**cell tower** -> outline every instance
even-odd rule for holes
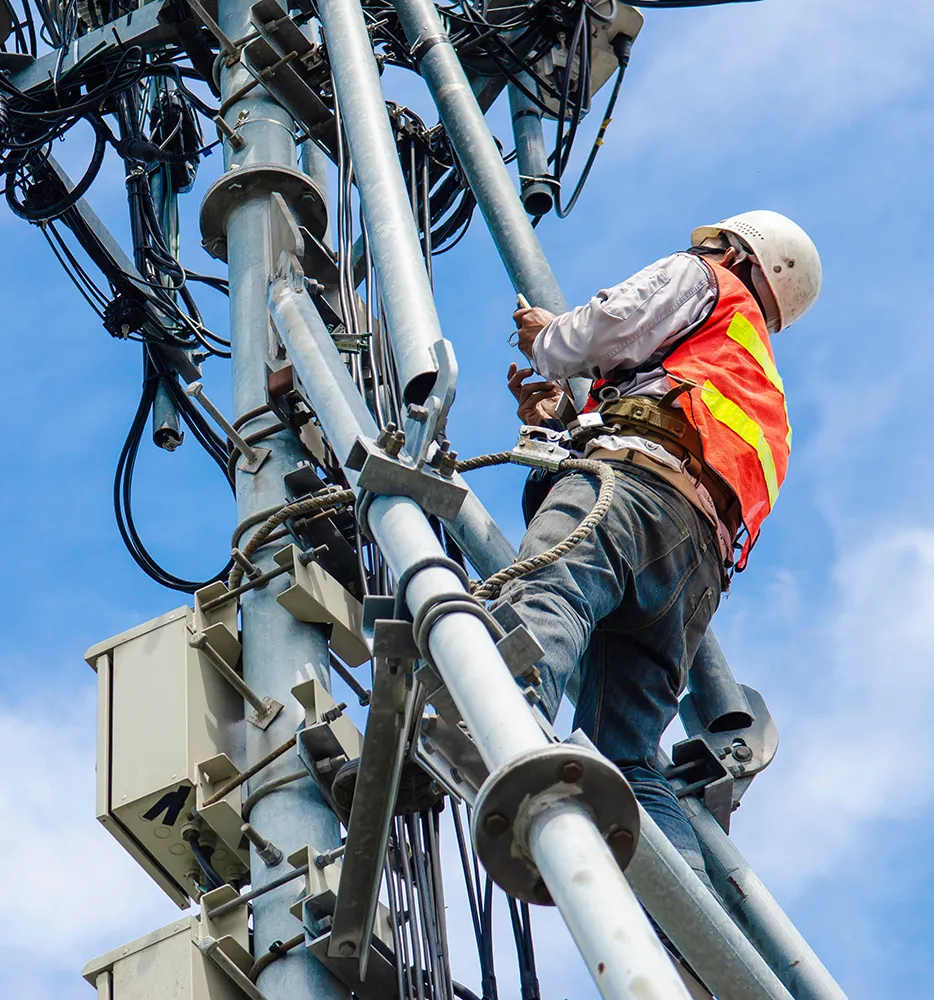
[[[567,306],[533,229],[543,215],[570,213],[599,151],[644,15],[617,0],[451,0],[293,0],[156,0],[143,4],[86,0],[3,0],[0,118],[8,206],[41,228],[56,256],[113,336],[142,343],[143,395],[118,463],[114,492],[119,530],[136,563],[159,583],[194,600],[89,649],[99,686],[98,817],[113,836],[188,916],[89,963],[83,972],[102,1000],[452,1000],[497,1000],[491,916],[494,893],[504,892],[516,939],[523,999],[538,997],[530,907],[557,905],[603,998],[843,999],[843,993],[728,839],[731,810],[777,749],[777,733],[761,696],[736,682],[711,632],[694,662],[680,712],[689,738],[675,746],[668,772],[701,843],[717,900],[638,805],[621,774],[579,733],[560,741],[537,704],[538,642],[513,612],[486,608],[504,581],[528,571],[460,473],[505,461],[554,469],[573,461],[550,434],[525,427],[512,451],[460,463],[445,434],[458,376],[455,354],[439,323],[431,284],[435,259],[461,238],[479,208],[518,296],[559,313]],[[238,515],[230,563],[208,582],[185,581],[159,566],[132,521],[133,467],[149,420],[156,446],[174,451],[187,428],[235,488]],[[451,977],[439,838],[456,837],[479,950],[477,982],[463,986]],[[229,269],[226,281],[180,263],[178,198],[192,187],[200,158],[220,143],[226,167],[200,206],[202,247]],[[126,254],[85,201],[109,148],[124,161],[133,250]],[[421,75],[439,113],[434,126],[383,94],[394,67]],[[52,156],[53,142],[81,122],[94,133],[85,174],[73,182]],[[234,418],[229,422],[202,388],[202,365],[230,359]],[[193,291],[202,284],[230,294],[229,340],[206,328]],[[607,107],[578,182],[563,179],[585,115]],[[507,90],[515,151],[505,156],[484,116]],[[362,734],[331,695],[331,669],[369,710]],[[576,537],[597,523],[614,477],[602,477],[601,500]],[[720,0],[644,0],[643,8],[691,6]],[[587,388],[568,385],[568,405]]]

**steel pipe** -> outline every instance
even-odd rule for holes
[[[486,579],[517,559],[517,552],[476,495],[471,491],[464,501],[456,518],[444,522],[447,529],[478,573]],[[458,474],[454,481],[461,483],[462,479]]]
[[[528,833],[528,846],[552,897],[558,907],[602,996],[619,1000],[689,1000],[690,994],[650,925],[639,902],[584,809],[574,801],[562,800],[545,807],[532,818]]]
[[[535,720],[522,694],[502,660],[486,627],[476,616],[462,613],[453,613],[442,617],[430,632],[429,645],[432,656],[488,768],[493,771],[519,753],[548,745],[547,738]],[[411,499],[395,497],[378,497],[369,508],[369,526],[396,580],[414,562],[428,556],[443,558],[444,552],[422,511]],[[413,616],[438,593],[464,592],[463,584],[452,571],[441,568],[429,568],[414,574],[406,589],[405,600]]]
[[[356,182],[364,209],[365,221],[396,363],[406,403],[423,403],[434,384],[436,368],[428,348],[443,338],[393,134],[363,13],[358,0],[320,0],[318,5],[340,109],[342,123],[348,139]]]
[[[689,669],[688,687],[701,722],[708,731],[716,733],[748,727],[754,722],[754,716],[748,698],[734,676],[728,662],[712,629],[708,628]]]
[[[225,142],[225,183],[231,182],[232,200],[224,220],[230,285],[230,336],[232,347],[233,415],[242,414],[266,405],[266,373],[274,343],[265,299],[269,277],[275,270],[279,250],[272,243],[272,195],[245,185],[236,196],[234,179],[247,169],[295,170],[295,123],[261,86],[231,103],[225,115],[243,141],[238,150]],[[293,685],[312,676],[328,684],[327,638],[323,628],[298,622],[276,602],[282,587],[272,583],[241,595],[244,681],[253,689],[273,698],[286,706],[266,731],[246,726],[246,764],[257,762],[286,741],[304,720],[304,711],[291,693]],[[250,820],[288,854],[311,842],[327,850],[339,843],[339,824],[317,789],[300,782],[263,799],[254,806]],[[302,449],[289,431],[281,430],[262,442],[272,453],[255,474],[236,473],[238,522],[285,502],[283,476],[305,457]],[[349,994],[311,954],[304,951],[292,961],[274,963],[263,972],[262,989],[271,1000],[342,1000]],[[294,935],[294,920],[275,894],[261,894],[253,903],[253,937],[257,954]],[[251,0],[219,0],[217,20],[228,38],[241,38],[254,29],[250,19]],[[253,79],[242,62],[229,66],[222,61],[220,72],[222,98],[225,102]],[[278,869],[269,869],[251,848],[251,882],[255,892],[275,880]],[[293,765],[285,754],[269,767],[268,780],[290,772]],[[254,557],[261,570],[277,569],[268,547]],[[276,421],[273,415],[262,415],[249,424],[251,432]]]
[[[541,216],[551,211],[554,203],[554,194],[547,160],[541,114],[541,109],[515,84],[509,83],[508,92],[522,201],[526,212],[533,216]],[[529,73],[519,74],[518,80],[529,90],[534,91],[537,85]]]
[[[567,303],[518,195],[459,59],[446,33],[433,0],[393,0],[393,4],[451,141],[515,290],[525,296],[531,304],[561,314],[567,310]],[[575,379],[570,381],[575,403],[579,410],[583,406],[590,383],[585,379]]]
[[[680,801],[698,837],[710,879],[729,913],[769,966],[796,1000],[846,1000],[846,995],[746,861],[733,843],[698,798],[685,798]]]
[[[533,304],[561,314],[567,305],[554,274],[515,190],[513,183],[458,57],[446,33],[433,0],[393,0],[393,4],[447,132],[515,289]]]
[[[647,812],[640,806],[640,835],[635,854],[626,871],[626,877],[641,902],[711,992],[721,1000],[791,1000],[791,995]]]

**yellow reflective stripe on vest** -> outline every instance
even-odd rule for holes
[[[758,455],[769,495],[770,508],[774,506],[779,490],[777,475],[773,454],[761,426],[734,402],[722,394],[708,379],[702,389],[701,398],[714,418],[738,434],[744,441],[755,449]]]
[[[789,450],[791,446],[792,433],[782,379],[769,353],[768,349],[752,323],[740,313],[736,313],[727,330],[727,335],[746,350],[756,361],[772,385],[782,394],[785,411],[787,432],[786,440]]]

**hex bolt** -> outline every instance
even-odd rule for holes
[[[332,708],[327,710],[321,714],[320,721],[323,723],[330,723],[336,721],[343,713],[347,707],[347,702],[342,702]]]
[[[576,783],[583,777],[583,770],[580,764],[576,761],[567,761],[561,765],[559,772],[559,776],[562,781],[569,783]]]
[[[397,429],[397,425],[393,422],[389,421],[378,435],[375,442],[378,447],[383,448],[388,444],[392,436]]]
[[[613,852],[628,851],[633,843],[633,836],[632,832],[624,828],[619,828],[611,831],[606,838],[608,845]]]
[[[316,561],[319,557],[325,554],[329,551],[329,547],[326,543],[318,546],[310,550],[302,552],[298,555],[298,560],[303,566],[307,566],[311,562]]]
[[[429,412],[427,408],[416,404],[410,404],[408,407],[408,416],[413,420],[420,423],[424,423],[428,420]]]
[[[506,817],[499,813],[491,813],[484,819],[483,828],[485,833],[489,836],[494,837],[498,837],[504,834],[509,828],[509,823]]]
[[[355,942],[345,941],[339,945],[339,952],[342,957],[352,957],[356,952],[356,946]]]
[[[250,580],[255,580],[262,575],[262,570],[246,557],[239,548],[233,548],[230,553],[231,557],[238,567],[248,576]]]
[[[403,431],[395,430],[389,437],[383,448],[386,454],[393,458],[398,456],[402,449],[405,443],[405,436]]]
[[[244,823],[241,827],[241,832],[257,850],[257,854],[267,867],[275,867],[281,863],[283,858],[282,851],[271,842],[265,838],[249,823]]]
[[[340,845],[340,846],[316,856],[314,860],[315,866],[319,869],[323,869],[333,864],[345,854],[346,845]]]
[[[750,761],[754,755],[752,749],[747,746],[738,746],[733,749],[733,756],[737,761],[744,762]]]

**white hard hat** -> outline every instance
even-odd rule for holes
[[[804,230],[783,214],[767,210],[755,210],[728,218],[715,225],[697,227],[692,234],[692,246],[700,246],[706,240],[730,233],[743,241],[759,266],[760,274],[753,267],[753,281],[756,285],[764,279],[779,311],[777,317],[767,317],[770,332],[774,333],[790,325],[799,318],[813,305],[820,291],[822,270],[819,254],[813,242]]]

